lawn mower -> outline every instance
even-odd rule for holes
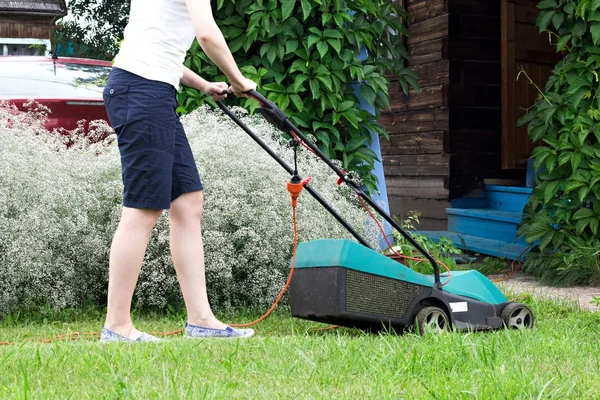
[[[450,330],[473,331],[507,328],[521,329],[534,327],[533,312],[524,304],[509,301],[491,281],[476,270],[456,271],[441,273],[436,260],[405,230],[388,214],[378,206],[348,174],[333,163],[300,131],[274,103],[255,91],[247,93],[261,105],[257,110],[266,120],[285,133],[292,135],[291,145],[294,149],[294,169],[276,154],[226,106],[219,102],[218,106],[292,176],[291,182],[299,183],[348,230],[357,242],[345,239],[325,239],[302,242],[298,245],[293,276],[289,284],[291,313],[293,317],[371,331],[387,329],[399,332],[412,328],[418,332]],[[433,268],[433,275],[424,275],[371,248],[365,239],[352,228],[310,185],[308,180],[298,176],[296,150],[299,141],[306,146],[338,175],[338,183],[347,185],[424,256]]]

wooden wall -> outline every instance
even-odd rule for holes
[[[408,24],[409,36],[405,40],[411,58],[409,65],[420,77],[421,93],[411,91],[408,96],[403,94],[397,81],[390,86],[391,111],[383,112],[380,122],[387,128],[391,136],[390,142],[382,141],[382,151],[391,212],[399,216],[405,215],[412,209],[422,213],[422,229],[447,229],[445,208],[450,206],[452,200],[464,197],[479,196],[485,179],[525,180],[523,171],[503,170],[501,163],[501,79],[500,2],[496,0],[404,0],[409,15]]]
[[[381,146],[389,201],[392,214],[401,217],[407,215],[412,209],[421,212],[421,229],[445,229],[446,225],[445,209],[449,206],[449,183],[451,159],[448,150],[449,116],[448,99],[450,65],[448,59],[448,25],[449,17],[446,0],[405,0],[405,6],[409,14],[408,25],[410,36],[406,38],[407,49],[411,57],[409,65],[420,77],[420,94],[412,90],[408,95],[404,95],[397,81],[392,81],[390,88],[391,110],[383,110],[380,122],[387,128],[392,139],[388,142],[382,139]]]
[[[25,17],[21,16],[17,18],[8,16],[0,16],[0,37],[7,38],[24,38],[47,39],[51,39],[51,33],[54,25],[52,17]]]

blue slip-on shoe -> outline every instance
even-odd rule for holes
[[[201,327],[186,323],[184,331],[184,337],[189,338],[245,338],[250,337],[254,335],[254,329],[239,329],[228,326],[224,329],[217,329]]]
[[[100,342],[106,343],[107,342],[121,342],[119,341],[128,342],[153,342],[162,341],[162,340],[149,334],[142,332],[140,336],[136,339],[131,339],[124,336],[118,334],[103,327],[101,333]]]

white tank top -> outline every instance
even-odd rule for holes
[[[114,62],[114,66],[151,80],[166,82],[178,89],[180,80],[183,74],[183,64],[187,50],[190,48],[195,36],[194,28],[187,8],[185,0],[132,0],[128,25],[124,32],[124,40]]]

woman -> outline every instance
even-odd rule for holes
[[[139,331],[133,326],[130,315],[131,301],[152,229],[165,208],[169,210],[171,252],[188,314],[184,337],[246,337],[254,335],[253,329],[233,329],[215,318],[207,297],[204,267],[204,256],[200,222],[203,203],[202,184],[184,130],[175,112],[176,102],[175,96],[180,83],[200,90],[215,100],[223,100],[228,92],[238,96],[256,88],[255,83],[243,77],[212,15],[210,0],[132,0],[129,20],[121,48],[116,58],[104,92],[105,104],[111,124],[116,132],[121,159],[124,194],[122,216],[113,239],[110,255],[107,317],[101,335],[101,341],[155,341],[160,339]],[[183,66],[185,55],[196,36],[206,55],[222,70],[232,87],[222,82],[208,82]]]

